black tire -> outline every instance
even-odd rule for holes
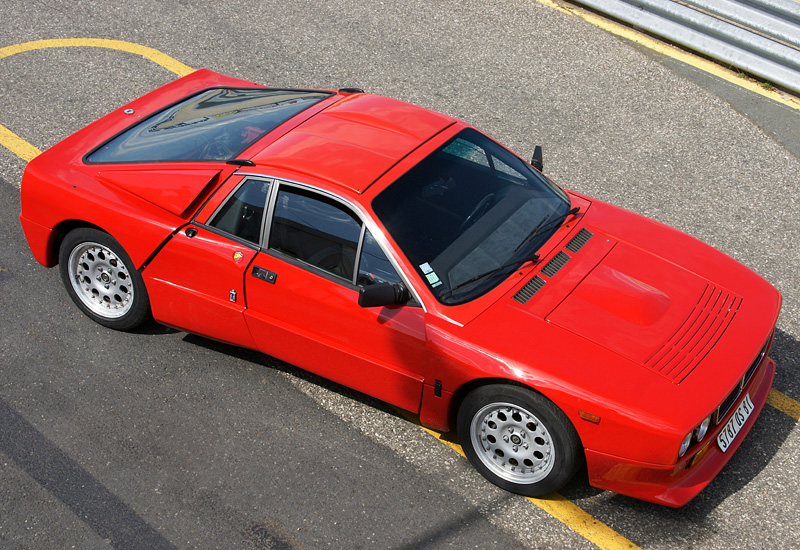
[[[583,460],[582,449],[578,435],[570,421],[562,411],[542,395],[526,388],[505,384],[493,384],[478,388],[467,395],[460,407],[457,420],[458,435],[467,458],[482,475],[499,487],[521,495],[537,497],[549,494],[560,489],[573,477]]]
[[[119,243],[107,233],[91,228],[78,228],[68,233],[61,244],[59,252],[59,268],[63,284],[74,303],[89,317],[101,325],[117,330],[129,330],[138,326],[150,317],[150,306],[146,288],[141,274],[135,269],[132,261]]]

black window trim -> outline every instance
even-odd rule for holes
[[[265,174],[246,172],[236,172],[230,176],[242,176],[242,180],[233,188],[208,218],[208,223],[200,223],[193,219],[191,223],[244,246],[259,251],[306,270],[355,291],[361,287],[356,282],[360,265],[360,258],[367,229],[371,232],[376,242],[410,293],[412,298],[405,306],[420,307],[427,313],[427,309],[419,294],[391,254],[386,251],[389,247],[382,232],[371,218],[360,207],[348,200],[332,192],[313,185]],[[361,224],[361,230],[356,255],[359,262],[354,267],[354,277],[350,281],[282,252],[269,248],[269,234],[279,191],[284,186],[309,191],[331,199],[347,208]],[[210,223],[221,209],[246,181],[255,180],[271,182],[268,195],[259,243],[253,243],[210,225]],[[202,211],[202,207],[195,216],[195,219]]]
[[[355,204],[327,190],[311,185],[287,179],[262,174],[246,172],[236,172],[230,176],[242,176],[242,178],[208,218],[206,223],[201,223],[193,219],[191,223],[248,248],[259,251],[306,270],[355,291],[359,290],[361,286],[356,283],[360,266],[361,255],[367,230],[371,233],[377,244],[413,297],[406,305],[412,307],[420,307],[427,313],[427,309],[416,290],[391,254],[387,252],[388,246],[383,240],[383,233],[365,212]],[[269,248],[269,233],[279,190],[282,186],[309,191],[331,199],[348,209],[361,224],[360,234],[355,257],[358,261],[354,268],[354,278],[350,281],[285,253]],[[251,180],[266,181],[270,183],[262,225],[259,243],[254,243],[210,225],[215,216],[246,182]],[[202,208],[196,213],[195,218],[202,212]]]
[[[223,208],[246,183],[254,180],[267,182],[270,186],[265,205],[265,211],[261,221],[261,227],[259,233],[260,239],[263,239],[264,231],[268,214],[267,210],[272,201],[273,188],[275,187],[277,182],[274,178],[266,177],[259,175],[254,175],[238,173],[233,173],[231,177],[238,175],[244,176],[240,182],[231,190],[223,201],[217,206],[213,212],[207,219],[207,223],[197,225],[202,225],[216,233],[229,236],[232,240],[260,249],[263,241],[261,240],[257,243],[242,238],[215,227],[211,223],[217,215]],[[195,217],[202,212],[202,207],[198,212]]]
[[[414,287],[409,282],[408,278],[395,260],[392,254],[387,252],[388,245],[383,241],[384,237],[382,232],[366,213],[354,203],[328,190],[312,185],[284,178],[272,177],[274,188],[271,192],[265,218],[267,220],[262,237],[260,251],[273,256],[314,273],[353,290],[358,291],[361,285],[356,284],[360,262],[360,257],[367,229],[371,232],[381,250],[413,297],[406,305],[414,307],[421,307],[427,313],[427,308]],[[279,251],[269,248],[269,230],[271,226],[279,190],[284,186],[288,188],[295,188],[319,194],[339,203],[350,211],[361,224],[361,231],[358,244],[356,258],[359,262],[354,267],[354,273],[352,281],[345,279]],[[259,175],[264,178],[270,176]]]
[[[195,225],[204,229],[214,234],[225,238],[240,245],[251,249],[257,251],[261,249],[259,245],[247,240],[210,225],[193,221],[188,225]]]
[[[247,180],[252,178],[244,177],[229,193],[215,209],[207,219],[207,223],[202,223],[197,221],[197,217],[201,215],[211,198],[224,186],[225,182],[207,198],[205,202],[196,212],[187,226],[194,225],[202,228],[214,234],[225,238],[231,241],[256,251],[261,249],[260,243],[254,243],[209,224],[221,209]],[[257,176],[263,179],[268,179],[271,183],[270,194],[275,181],[255,174],[248,174],[248,176]],[[238,173],[234,173],[229,177],[232,178],[244,174]],[[262,219],[262,228],[264,222]]]

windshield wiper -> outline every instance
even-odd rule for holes
[[[494,276],[509,269],[511,267],[521,266],[528,261],[537,262],[540,256],[537,252],[528,257],[519,258],[513,261],[487,271],[473,277],[441,293],[440,298],[445,298],[450,296],[458,290],[479,280]],[[549,220],[550,216],[545,216],[512,253],[512,256],[527,243],[543,231],[555,225],[562,223],[566,218],[579,212],[580,208],[577,206],[560,215],[547,225],[543,225]]]
[[[520,266],[529,261],[536,262],[539,260],[539,254],[534,254],[528,258],[521,258],[492,269],[471,278],[466,281],[460,283],[454,287],[445,291],[440,294],[440,298],[444,298],[451,295],[459,289],[484,278],[490,277],[505,271],[512,267]]]
[[[540,222],[523,240],[515,249],[514,253],[516,252],[526,244],[545,230],[550,228],[555,225],[558,225],[563,222],[566,218],[579,212],[580,207],[576,206],[565,213],[560,215],[550,223],[546,225],[543,224],[550,218],[550,215],[544,217]]]

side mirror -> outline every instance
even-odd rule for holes
[[[531,165],[535,168],[541,172],[543,171],[543,164],[542,147],[538,145],[535,146],[533,156],[531,161]]]
[[[358,302],[360,307],[379,307],[402,304],[406,302],[410,299],[410,295],[407,289],[403,283],[380,283],[360,287]]]

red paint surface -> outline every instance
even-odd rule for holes
[[[388,249],[425,307],[359,308],[356,289],[321,276],[297,264],[210,231],[202,225],[239,181],[237,166],[216,162],[133,165],[86,165],[82,159],[91,149],[136,121],[118,109],[51,148],[28,164],[23,180],[21,221],[35,259],[53,267],[65,228],[89,224],[105,230],[120,242],[145,277],[155,319],[171,326],[262,351],[419,414],[423,423],[441,430],[452,428],[463,389],[473,384],[512,380],[539,391],[561,408],[575,426],[585,449],[591,484],[674,507],[683,504],[699,492],[730,458],[758,416],[754,413],[728,453],[720,453],[714,440],[725,419],[679,461],[677,454],[681,440],[722,402],[756,357],[774,328],[781,302],[780,294],[757,274],[718,251],[669,227],[576,193],[569,196],[581,213],[559,229],[541,249],[542,262],[524,266],[493,290],[468,304],[448,307],[437,302],[398,249]],[[238,170],[307,184],[345,199],[363,218],[372,217],[370,201],[389,184],[466,125],[437,113],[379,96],[336,94],[277,128],[243,153],[257,165]],[[201,89],[219,85],[254,86],[210,71],[198,71],[130,103],[139,118]],[[584,227],[595,235],[554,277],[548,277],[546,287],[523,305],[511,298]],[[758,411],[763,406],[774,375],[774,362],[765,357],[747,388]],[[255,264],[278,274],[274,285],[251,276]],[[579,410],[601,417],[599,424],[580,419]],[[190,239],[184,231],[191,224],[199,233]],[[435,381],[441,381],[441,397],[434,394]],[[380,239],[392,248],[390,235]]]

